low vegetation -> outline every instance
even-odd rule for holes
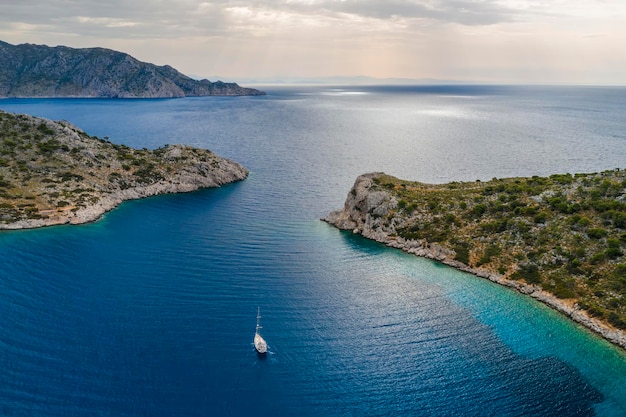
[[[473,268],[482,268],[509,278],[534,284],[562,299],[572,300],[589,313],[620,329],[626,329],[626,172],[617,169],[600,173],[523,178],[496,179],[486,182],[457,182],[441,185],[434,185],[405,181],[385,175],[375,178],[375,188],[387,190],[396,198],[397,205],[382,221],[402,225],[395,228],[397,236],[436,243],[454,251],[455,259]]]
[[[25,115],[19,115],[0,111],[0,225],[27,219],[50,218],[94,204],[105,194],[134,187],[154,184],[194,165],[217,165],[219,159],[210,151],[181,146],[165,146],[156,150],[136,149],[111,143],[107,140],[91,136],[66,122],[57,122]]]

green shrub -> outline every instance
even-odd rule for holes
[[[622,318],[615,312],[613,312],[613,311],[609,313],[608,318],[609,323],[616,327],[620,329],[626,330],[626,321]]]
[[[597,228],[592,228],[587,231],[587,234],[589,238],[596,239],[600,239],[607,236],[607,231],[603,229]]]
[[[590,263],[594,265],[598,264],[602,262],[606,259],[606,255],[604,252],[600,252],[595,254],[590,258]]]
[[[469,256],[470,254],[469,249],[469,245],[465,244],[456,244],[458,245],[454,246],[454,250],[456,254],[455,256],[455,260],[456,260],[463,263],[467,265],[469,265]]]
[[[541,211],[535,215],[533,219],[535,223],[540,224],[541,224],[545,223],[548,217],[548,215],[545,211]]]
[[[490,245],[486,247],[484,252],[480,259],[478,264],[479,266],[481,265],[490,263],[492,258],[501,254],[501,250],[499,246],[494,244],[495,245]]]
[[[610,247],[604,252],[607,258],[611,259],[615,259],[619,257],[623,256],[623,253],[619,247]]]
[[[541,282],[541,279],[538,266],[533,263],[528,263],[521,265],[520,269],[514,273],[510,276],[514,279],[523,279],[530,284],[537,284]]]
[[[37,126],[37,130],[46,135],[52,135],[56,132],[52,129],[50,128],[43,122]]]
[[[471,213],[473,217],[478,218],[482,216],[487,210],[487,207],[483,204],[476,204],[472,209]]]

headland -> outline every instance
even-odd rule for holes
[[[106,139],[93,137],[66,121],[54,121],[37,117],[0,111],[0,229],[22,229],[64,224],[79,224],[93,221],[124,201],[161,194],[189,192],[208,187],[215,187],[245,179],[249,171],[236,162],[221,157],[208,150],[181,145],[165,145],[155,150],[137,149],[112,143]]]
[[[359,176],[348,194],[343,209],[331,212],[324,220],[340,229],[348,230],[391,247],[434,260],[516,290],[542,302],[626,350],[626,260],[623,255],[626,244],[626,173],[620,169],[600,173],[505,179],[435,185],[403,180],[381,173],[372,173]]]

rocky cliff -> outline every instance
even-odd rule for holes
[[[124,201],[160,194],[188,192],[208,187],[215,187],[247,178],[248,171],[238,163],[218,156],[208,150],[194,148],[182,145],[169,145],[153,150],[140,150],[112,143],[104,139],[91,137],[81,130],[65,121],[56,122],[26,115],[18,115],[0,111],[0,229],[18,229],[39,227],[60,224],[78,224],[95,220]]]
[[[264,92],[254,89],[241,87],[235,83],[213,82],[206,80],[195,80],[182,74],[170,66],[159,66],[139,61],[128,54],[102,48],[92,48],[76,49],[63,46],[51,47],[43,45],[22,44],[16,46],[0,41],[0,97],[91,97],[114,98],[161,98],[217,95],[228,96],[264,95]]]
[[[514,289],[538,300],[567,316],[615,344],[626,349],[626,331],[619,329],[607,322],[606,317],[597,317],[582,308],[583,302],[576,299],[558,297],[543,288],[542,283],[530,283],[523,278],[517,278],[510,272],[493,270],[489,265],[474,261],[476,254],[467,263],[460,261],[456,248],[447,241],[437,242],[421,238],[409,238],[401,236],[401,231],[416,227],[416,223],[425,223],[433,220],[435,208],[431,204],[418,215],[419,207],[410,207],[405,191],[410,188],[412,183],[395,179],[382,173],[372,173],[359,176],[348,194],[343,209],[331,212],[324,220],[340,229],[348,230],[384,244],[423,257],[433,259],[458,269]],[[443,190],[451,208],[457,202],[452,195],[447,193],[450,185],[436,186],[419,185],[423,186],[419,192],[435,195]],[[488,238],[487,234],[473,236],[477,243],[476,247],[471,247],[470,251],[477,251]],[[449,208],[445,217],[451,219],[450,215],[456,212]],[[459,238],[466,232],[460,228],[456,230]],[[490,185],[480,183],[479,188],[484,189]],[[560,235],[563,240],[557,243],[564,245],[565,239]],[[516,242],[509,242],[512,249]],[[454,184],[454,188],[459,188],[460,184]],[[520,266],[514,265],[514,269]]]

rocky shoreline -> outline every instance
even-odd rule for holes
[[[521,293],[532,297],[566,316],[621,348],[626,349],[626,332],[615,328],[600,320],[591,316],[575,303],[560,299],[548,292],[544,291],[538,286],[505,278],[504,276],[481,268],[473,268],[454,259],[454,251],[440,245],[428,242],[422,239],[414,240],[390,235],[381,222],[381,217],[397,206],[397,202],[391,194],[383,190],[371,191],[375,179],[383,173],[371,173],[359,176],[349,193],[343,208],[332,212],[322,220],[342,230],[348,230],[367,238],[421,257],[432,259],[460,270],[516,290]]]
[[[66,209],[62,210],[54,209],[47,212],[43,210],[41,212],[45,217],[34,219],[25,219],[5,224],[0,224],[0,230],[11,230],[28,229],[67,224],[77,225],[96,221],[104,215],[126,201],[145,198],[163,194],[171,194],[193,192],[201,189],[218,187],[245,179],[249,172],[240,165],[232,161],[224,160],[222,166],[228,169],[219,175],[207,175],[188,173],[163,181],[148,185],[135,187],[123,190],[114,191],[108,194],[101,195],[97,203],[82,207],[75,211]]]
[[[4,130],[0,144],[0,229],[9,230],[34,228],[65,224],[80,224],[94,221],[123,202],[161,194],[191,192],[204,188],[217,187],[245,179],[249,171],[237,162],[218,156],[209,150],[180,145],[166,145],[155,150],[137,149],[111,143],[107,140],[93,137],[65,121],[56,121],[25,115],[17,115],[0,111],[0,125]]]

